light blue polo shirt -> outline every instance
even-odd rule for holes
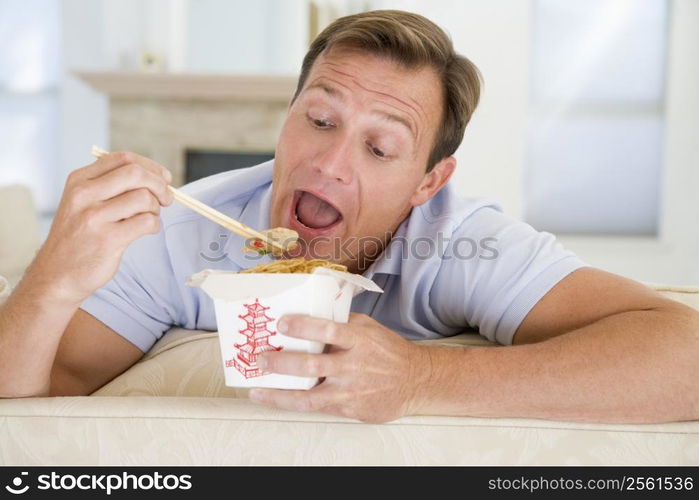
[[[384,290],[383,294],[365,292],[355,297],[351,310],[368,314],[387,327],[412,340],[454,335],[473,328],[489,340],[511,345],[514,333],[531,308],[560,280],[585,264],[571,252],[564,249],[550,233],[536,231],[529,225],[503,214],[500,207],[485,198],[460,198],[451,185],[447,185],[427,203],[412,210],[382,254],[364,274]],[[145,352],[171,327],[178,326],[190,329],[217,330],[213,302],[201,289],[185,286],[189,276],[203,269],[238,270],[254,266],[271,259],[242,252],[245,240],[175,202],[161,211],[162,229],[158,234],[145,236],[132,243],[126,251],[115,277],[82,303],[82,308]],[[181,188],[185,192],[235,219],[257,229],[269,228],[273,160],[259,166],[227,172],[202,179]]]

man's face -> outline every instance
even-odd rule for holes
[[[302,90],[290,108],[277,145],[271,207],[272,227],[287,227],[299,232],[301,247],[293,256],[324,258],[345,264],[355,273],[368,266],[364,256],[376,257],[396,229],[412,208],[425,202],[447,181],[453,169],[453,164],[441,162],[429,175],[425,171],[442,111],[442,92],[440,80],[432,69],[407,70],[387,59],[345,50],[322,54],[315,62]]]

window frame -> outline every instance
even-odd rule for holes
[[[644,280],[657,283],[699,284],[699,214],[695,202],[699,188],[699,123],[699,113],[687,113],[685,109],[699,109],[699,62],[694,49],[699,46],[699,3],[692,0],[670,0],[669,11],[667,70],[665,94],[665,126],[661,170],[661,188],[657,236],[620,236],[560,235],[559,241],[589,263],[617,273],[633,277],[643,268]]]

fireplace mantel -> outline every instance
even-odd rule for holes
[[[185,181],[186,153],[192,150],[225,152],[237,152],[269,154],[274,151],[278,135],[286,118],[289,103],[296,86],[297,76],[241,75],[159,74],[116,72],[77,72],[78,77],[109,98],[109,149],[116,151],[133,151],[156,160],[170,169],[173,175],[173,184],[180,185]]]
[[[145,98],[214,100],[225,99],[258,100],[269,102],[288,102],[295,89],[298,77],[289,75],[232,75],[210,74],[117,72],[76,72],[77,76],[98,91],[114,98],[129,98],[138,97]]]

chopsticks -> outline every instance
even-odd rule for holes
[[[286,250],[282,245],[267,236],[212,208],[169,185],[168,188],[175,200],[210,220],[245,238],[257,239],[282,251]],[[110,153],[96,146],[93,146],[91,152],[94,157],[99,158]]]

